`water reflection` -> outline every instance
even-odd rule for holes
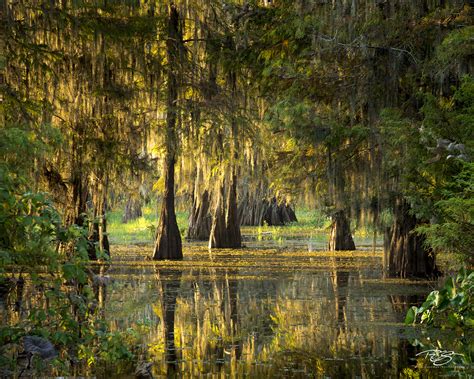
[[[114,322],[117,328],[123,329],[145,323],[150,329],[145,341],[149,349],[149,358],[155,362],[153,369],[157,377],[181,376],[242,377],[399,377],[405,369],[414,363],[416,352],[404,335],[406,329],[401,322],[408,305],[430,292],[430,283],[389,282],[381,278],[381,256],[366,256],[354,254],[328,254],[300,252],[256,251],[242,250],[237,253],[229,251],[213,252],[212,261],[207,253],[197,253],[184,262],[147,265],[132,263],[137,251],[116,259],[108,274],[116,279],[108,295],[106,316]]]
[[[107,295],[108,287],[111,284],[112,280],[110,276],[106,274],[111,265],[99,263],[91,266],[90,269],[89,281],[91,282],[94,295],[95,301],[92,305],[93,308],[92,311],[97,311],[101,316],[105,316],[105,307],[107,299]]]
[[[153,361],[154,377],[368,377],[399,377],[411,372],[420,348],[412,348],[415,330],[406,328],[402,323],[408,306],[419,305],[434,284],[382,279],[382,254],[359,252],[330,252],[265,248],[234,250],[215,250],[210,256],[206,247],[187,246],[184,262],[148,262],[144,260],[147,250],[139,247],[115,250],[111,265],[91,265],[89,279],[95,299],[94,310],[106,319],[112,332],[132,328],[143,333],[143,362]],[[7,292],[0,292],[0,320],[2,324],[15,323],[35,308],[48,309],[48,304],[44,302],[44,289],[34,285],[30,279],[20,283],[16,278]],[[450,345],[455,352],[472,354],[472,346],[454,341]],[[442,369],[426,369],[429,377],[443,375]],[[64,282],[64,287],[74,295],[75,288]],[[445,344],[451,337],[443,335],[440,340]],[[427,334],[431,343],[437,339]]]
[[[333,257],[332,259],[333,269],[331,278],[333,287],[335,302],[335,309],[337,317],[338,325],[344,333],[346,326],[346,321],[345,312],[347,295],[348,291],[349,275],[349,271],[339,268],[341,267],[337,264],[341,262],[341,258]]]
[[[162,330],[163,334],[165,355],[165,361],[167,370],[167,374],[171,374],[177,371],[178,367],[178,359],[175,342],[175,318],[177,297],[180,289],[182,272],[181,270],[176,270],[162,269],[156,268],[156,275],[158,283],[158,289],[160,293],[162,318],[163,326]]]

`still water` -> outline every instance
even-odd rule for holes
[[[274,242],[248,237],[245,248],[238,250],[220,250],[210,253],[203,244],[185,244],[184,261],[154,263],[143,258],[150,253],[151,247],[141,246],[115,248],[112,265],[100,270],[114,281],[103,289],[100,299],[104,314],[114,329],[140,328],[146,331],[143,342],[146,353],[143,359],[154,362],[152,370],[155,377],[238,377],[259,378],[287,377],[378,378],[405,377],[418,371],[426,377],[469,376],[473,370],[454,362],[446,367],[434,367],[425,358],[415,355],[437,342],[459,348],[454,338],[404,326],[403,322],[407,307],[418,304],[438,283],[382,279],[382,254],[367,247],[359,251],[331,253],[323,250],[323,246],[307,238]],[[425,345],[414,347],[416,340]]]

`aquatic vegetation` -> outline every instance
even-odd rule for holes
[[[113,262],[106,273],[116,280],[108,289],[105,313],[122,330],[142,324],[147,328],[142,340],[148,347],[147,358],[153,362],[152,372],[159,375],[175,372],[185,376],[216,375],[273,377],[277,376],[320,375],[346,376],[356,372],[372,372],[382,376],[388,371],[387,360],[393,359],[391,375],[396,376],[410,365],[419,350],[405,353],[413,334],[401,335],[402,321],[407,308],[432,289],[433,282],[396,279],[383,279],[381,273],[382,252],[358,251],[331,252],[281,249],[276,247],[208,250],[205,245],[192,243],[184,247],[184,261],[143,261],[150,250],[145,246],[117,246]],[[168,334],[171,309],[173,315],[174,334],[170,351],[170,338]],[[393,355],[387,356],[385,352],[388,345]]]

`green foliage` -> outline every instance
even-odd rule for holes
[[[0,269],[8,265],[18,265],[33,269],[42,265],[51,266],[55,263],[52,256],[51,243],[64,234],[61,230],[59,215],[47,198],[45,194],[20,191],[24,183],[24,179],[6,170],[5,165],[0,165]]]
[[[439,251],[446,251],[461,254],[465,258],[472,259],[472,251],[474,244],[474,163],[461,162],[462,168],[460,173],[452,178],[447,184],[443,190],[443,199],[438,201],[433,204],[433,212],[436,216],[435,222],[426,225],[420,226],[417,231],[426,235],[429,245]]]
[[[452,69],[474,54],[474,47],[472,41],[474,37],[474,26],[467,26],[451,31],[443,40],[436,52],[436,63],[438,67],[442,67],[442,71],[444,72],[448,69]]]
[[[0,328],[1,362],[4,369],[14,370],[16,364],[15,359],[7,360],[9,350],[21,347],[21,338],[27,335],[39,335],[51,341],[60,352],[60,357],[49,365],[42,364],[34,365],[36,374],[49,372],[54,366],[57,373],[64,374],[71,373],[70,360],[77,360],[88,366],[98,367],[103,364],[129,361],[136,357],[131,347],[138,344],[137,339],[132,339],[126,334],[110,332],[97,311],[88,266],[86,231],[74,225],[66,229],[61,226],[59,215],[43,194],[16,194],[8,191],[2,182],[2,207],[0,211],[0,226],[2,230],[1,266],[5,274],[19,271],[21,276],[29,277],[38,292],[37,306],[30,310],[27,317],[14,324],[4,325]],[[4,276],[1,281],[8,283],[8,277]],[[48,303],[47,309],[40,305]]]
[[[474,166],[471,161],[474,151],[474,77],[466,76],[459,87],[454,89],[453,93],[449,98],[437,97],[430,94],[423,96],[424,105],[421,110],[422,123],[404,118],[399,110],[385,110],[382,114],[382,135],[385,141],[385,172],[398,180],[400,190],[409,200],[418,219],[426,221],[416,230],[427,236],[427,241],[435,250],[460,254],[466,259],[472,256],[472,248],[474,241],[474,204],[473,200]]]
[[[60,215],[46,194],[33,192],[29,188],[22,166],[10,171],[10,166],[17,158],[10,143],[20,140],[27,146],[29,138],[24,139],[25,134],[17,128],[8,132],[1,131],[12,138],[3,141],[1,154],[10,158],[0,162],[0,285],[2,289],[2,296],[11,296],[20,308],[22,304],[23,283],[27,282],[33,287],[36,294],[32,308],[26,312],[26,317],[14,319],[0,327],[0,372],[15,372],[18,368],[17,356],[14,352],[21,350],[23,336],[31,335],[41,336],[51,341],[59,352],[59,356],[49,363],[35,358],[32,365],[34,371],[28,371],[28,375],[72,373],[71,360],[77,360],[87,366],[119,361],[129,361],[136,356],[131,347],[137,342],[124,334],[110,332],[97,311],[88,265],[87,242],[87,230],[74,225],[64,228]],[[100,355],[104,348],[108,353]],[[92,353],[87,355],[84,351]],[[15,285],[17,290],[13,291]]]
[[[4,170],[3,177],[8,170],[11,176],[16,175],[18,180],[21,175],[34,168],[35,159],[40,160],[62,142],[62,138],[59,132],[50,125],[31,126],[25,125],[20,126],[14,125],[6,125],[6,127],[0,128],[0,158],[2,162],[1,168]]]
[[[474,227],[474,203],[472,199],[474,194],[474,165],[471,161],[474,151],[474,78],[467,75],[450,99],[440,99],[435,101],[432,97],[428,98],[423,108],[424,124],[428,132],[438,139],[443,138],[463,146],[461,150],[455,151],[436,151],[437,156],[431,149],[424,149],[431,153],[431,157],[419,165],[425,176],[430,178],[431,185],[417,190],[411,191],[410,196],[420,205],[418,209],[431,218],[431,224],[419,227],[419,231],[427,236],[430,245],[440,251],[447,251],[461,254],[469,258],[472,254]]]
[[[456,278],[449,277],[442,288],[430,293],[423,304],[419,307],[412,306],[408,311],[405,320],[405,324],[410,324],[421,323],[443,328],[464,329],[472,329],[474,326],[474,305],[473,301],[474,295],[474,271],[471,270],[461,269]]]

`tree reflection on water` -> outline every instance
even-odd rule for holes
[[[334,377],[399,377],[406,368],[415,363],[417,350],[411,348],[408,337],[404,337],[405,326],[400,322],[406,309],[402,301],[409,301],[429,291],[429,283],[387,282],[382,279],[381,270],[373,266],[374,258],[354,255],[315,255],[309,259],[302,253],[289,254],[244,252],[238,257],[224,251],[217,258],[193,257],[192,261],[152,266],[128,265],[115,264],[115,274],[119,279],[111,296],[108,317],[118,319],[122,328],[146,320],[150,326],[147,342],[156,375],[175,376],[221,375],[259,377],[329,376]]]

